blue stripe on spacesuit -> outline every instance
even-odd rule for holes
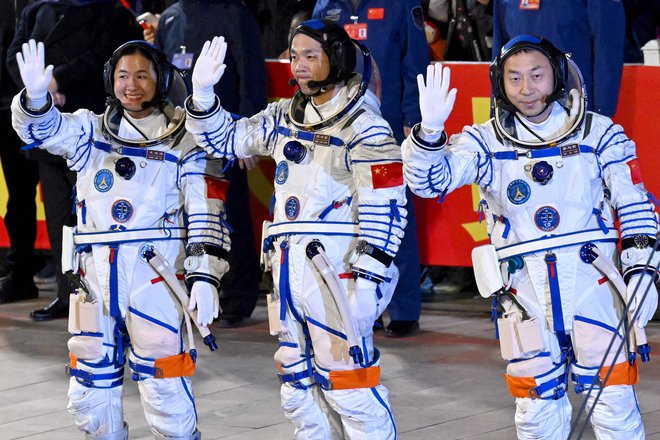
[[[550,357],[552,353],[548,352],[541,352],[530,358],[524,358],[512,359],[508,361],[509,364],[514,363],[516,363],[525,361],[539,357]]]
[[[650,221],[654,223],[655,223],[656,220],[654,215],[651,217],[646,217],[634,218],[626,220],[623,220],[623,216],[619,216],[621,217],[620,226],[626,225],[632,222],[646,221]],[[645,226],[652,227],[651,225],[647,225]]]
[[[347,150],[352,150],[355,146],[360,145],[366,146],[367,145],[364,141],[371,138],[382,136],[388,136],[390,133],[384,133],[380,132],[369,135],[365,136],[356,140],[353,143],[347,144]],[[394,143],[388,142],[383,144],[369,144],[371,148],[384,146],[390,145],[394,145]]]
[[[195,401],[191,391],[190,390],[188,386],[184,377],[180,377],[179,379],[187,396],[191,402],[193,406],[193,409],[195,414],[196,424],[198,421],[198,415],[197,413]]]
[[[88,141],[84,144],[77,145],[77,149],[73,157],[75,158],[76,154],[81,150],[81,146],[87,147],[83,149],[82,152],[78,158],[74,160],[73,158],[68,160],[68,165],[70,169],[75,169],[80,170],[84,169],[89,160],[91,156],[91,143],[92,142]],[[83,164],[79,167],[77,167],[77,163],[84,158]]]
[[[128,307],[128,310],[135,315],[140,317],[146,320],[162,327],[178,335],[178,329],[168,324],[154,318],[144,313],[143,313],[132,307]]]
[[[293,342],[281,341],[279,342],[279,346],[285,347],[298,348],[298,344]]]
[[[371,390],[374,395],[378,401],[386,410],[390,418],[391,422],[393,426],[393,431],[395,435],[395,440],[399,437],[398,436],[395,422],[390,408],[382,397],[381,397],[376,388],[371,388]]]
[[[612,165],[623,162],[626,162],[631,159],[636,157],[633,155],[629,155],[625,157],[620,159],[610,161],[605,163],[602,167],[603,170],[609,166]]]
[[[148,152],[151,151],[147,148],[122,146],[118,148],[113,151],[111,144],[110,144],[96,140],[91,144],[96,148],[107,153],[113,152],[120,155],[125,156],[148,158]],[[164,153],[163,160],[174,163],[178,163],[178,157],[170,153]]]
[[[563,350],[567,349],[569,345],[568,340],[566,336],[563,317],[559,283],[558,278],[556,261],[557,259],[554,254],[547,254],[545,258],[548,271],[548,277],[550,292],[551,305],[553,321],[553,329],[558,339],[560,346]]]
[[[649,207],[648,209],[639,210],[630,212],[625,212],[627,213],[620,214],[620,217],[636,214],[645,213],[652,213],[654,212],[653,208]],[[637,205],[644,204],[642,205],[647,205],[647,202],[641,202]]]
[[[574,318],[575,321],[578,321],[583,322],[603,328],[613,333],[616,333],[619,337],[623,337],[618,333],[617,329],[602,322],[598,321],[578,315],[577,314]]]
[[[610,136],[603,144],[603,140],[608,133],[609,133],[611,129],[615,127],[615,123],[612,123],[603,133],[603,134],[599,140],[597,145],[596,148],[597,153],[602,153],[607,147],[609,142],[616,136],[623,133],[622,131],[618,131],[610,135]]]
[[[467,134],[475,140],[484,153],[483,162],[481,154],[477,153],[477,162],[478,174],[481,170],[481,177],[477,176],[476,183],[480,184],[481,186],[490,186],[492,182],[492,160],[491,155],[489,150],[486,146],[485,142],[481,135],[477,136],[472,132],[474,131],[466,128],[465,133]],[[490,171],[490,180],[486,184],[482,185],[481,182],[489,173]],[[445,160],[449,168],[449,172],[451,175],[451,170],[446,159]]]
[[[224,242],[225,232],[221,229],[216,229],[212,227],[199,227],[195,228],[188,228],[188,238],[202,238],[204,237],[218,240]],[[192,231],[206,231],[212,233],[216,233],[219,235],[212,235],[201,233],[197,233],[193,234]],[[215,224],[212,222],[204,222],[198,221],[194,223],[200,223]],[[222,224],[214,223],[219,225],[222,229]]]
[[[287,364],[281,363],[281,367],[284,368],[292,368],[300,364],[305,363],[307,362],[307,358],[301,353],[301,355],[302,359],[293,363],[289,364]],[[297,349],[297,344],[296,347]]]
[[[396,224],[394,224],[390,222],[385,222],[369,219],[370,220],[364,219],[360,221],[361,225],[363,223],[373,223],[377,224],[388,225],[392,227],[397,228],[403,231],[402,227]],[[359,229],[364,230],[368,230],[381,231],[381,229],[361,228]],[[367,215],[374,215],[372,214],[364,214]],[[375,215],[379,215],[381,214],[377,214]],[[385,215],[387,214],[382,214]]]
[[[279,287],[280,295],[280,321],[285,321],[286,317],[286,313],[287,303],[291,302],[290,282],[289,277],[289,249],[287,243],[283,242],[280,246],[282,253],[280,265]],[[290,307],[292,312],[298,321],[302,322],[294,308]]]
[[[608,232],[608,228],[601,216],[602,211],[598,209],[594,208],[592,209],[592,213],[596,218],[597,222],[600,228],[603,232],[603,234],[607,234]]]
[[[207,159],[207,153],[203,150],[199,148],[197,148],[193,150],[192,149],[190,153],[180,159],[179,163],[182,165],[194,160],[194,161],[199,160]]]
[[[636,202],[625,205],[622,205],[617,207],[617,211],[619,212],[619,215],[623,215],[621,212],[622,210],[627,209],[633,206],[643,205],[647,205],[649,203],[648,200],[646,201]]]
[[[347,340],[347,336],[343,333],[328,326],[320,322],[315,320],[309,316],[305,316],[306,321],[324,330],[329,333],[341,338],[345,340]]]
[[[109,260],[110,268],[109,284],[110,292],[110,315],[121,320],[121,315],[118,302],[118,280],[117,265],[119,250],[119,246],[115,244],[109,246],[110,250]]]

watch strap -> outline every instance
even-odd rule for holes
[[[370,244],[364,240],[359,240],[355,250],[359,254],[364,254],[368,255],[372,258],[382,263],[385,267],[389,267],[394,257],[388,254],[382,250]]]
[[[630,248],[644,249],[645,248],[654,248],[656,244],[656,239],[650,236],[643,234],[639,234],[634,236],[622,239],[621,244],[621,249],[624,250]]]
[[[226,260],[228,259],[228,251],[223,248],[219,246],[211,245],[202,243],[201,245],[205,251],[201,254],[196,255],[200,256],[204,254],[210,255]],[[190,248],[192,244],[189,244],[186,249],[186,253],[188,256],[195,255],[190,253]],[[194,243],[195,246],[199,246],[201,243]]]

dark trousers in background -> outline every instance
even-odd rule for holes
[[[416,218],[413,200],[413,193],[406,187],[406,195],[407,199],[406,208],[408,212],[407,218],[408,222],[404,230],[405,234],[393,263],[398,267],[400,274],[399,280],[390,303],[387,308],[391,321],[416,321],[420,318],[421,306],[421,289],[420,285],[421,269],[416,227]]]
[[[249,317],[255,308],[259,293],[260,270],[258,257],[255,250],[254,234],[252,227],[253,223],[249,203],[249,191],[246,170],[240,168],[235,161],[226,171],[226,176],[229,181],[226,204],[227,220],[233,231],[230,236],[232,243],[228,258],[230,269],[228,273],[224,275],[221,284],[220,304],[223,316],[230,317]]]
[[[3,109],[0,113],[0,158],[8,193],[8,199],[6,213],[4,220],[10,244],[10,248],[6,255],[6,267],[8,271],[14,271],[17,277],[31,277],[39,267],[35,264],[34,245],[36,237],[36,227],[37,223],[35,198],[37,185],[39,181],[37,163],[27,159],[21,150],[22,142],[11,125],[11,112]]]
[[[42,193],[46,217],[47,229],[49,235],[58,289],[58,297],[64,304],[68,304],[71,288],[67,279],[62,273],[61,266],[62,244],[62,229],[63,225],[76,226],[76,217],[74,211],[73,189],[76,181],[75,173],[69,170],[64,159],[53,156],[47,160],[38,161],[39,176],[42,184]]]

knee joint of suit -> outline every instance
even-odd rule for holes
[[[298,371],[306,367],[305,363],[306,359],[296,343],[295,346],[281,345],[274,355],[274,360],[280,371],[285,372]]]
[[[297,344],[281,345],[275,354],[274,359],[280,372],[278,375],[281,383],[290,385],[295,388],[304,389],[313,384],[313,379],[316,374],[315,370],[309,365],[307,357],[302,353]]]
[[[548,353],[542,353],[530,359],[519,359],[511,361],[507,367],[507,371],[505,377],[511,396],[518,398],[526,398],[550,400],[556,400],[562,398],[565,394],[566,390],[567,374],[566,376],[567,367],[564,363],[554,364]]]
[[[101,357],[92,360],[80,359],[70,353],[70,362],[66,370],[68,375],[75,378],[78,383],[89,388],[114,388],[123,384],[123,366],[119,365],[106,353]]]

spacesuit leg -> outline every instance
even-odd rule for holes
[[[380,382],[379,352],[373,348],[372,333],[363,336],[361,343],[365,359],[366,367],[355,364],[349,353],[349,349],[341,317],[331,294],[315,269],[307,261],[304,270],[303,300],[305,316],[314,349],[314,361],[317,372],[322,378],[317,378],[327,402],[341,417],[345,438],[350,439],[396,439],[396,428],[389,401],[389,392]],[[324,242],[327,254],[335,268],[343,268],[341,246],[333,252],[332,247]],[[343,279],[347,291],[355,290],[348,287],[350,281]]]
[[[562,440],[567,438],[570,431],[571,405],[565,393],[564,377],[567,366],[561,363],[558,356],[554,357],[547,351],[537,356],[527,359],[520,359],[514,360],[509,363],[505,377],[511,395],[516,398],[516,406],[515,421],[518,439],[543,439]],[[547,391],[538,394],[537,389]]]
[[[276,252],[272,259],[273,277],[276,288],[287,309],[283,328],[279,335],[279,348],[275,354],[274,359],[280,371],[281,387],[281,405],[286,417],[295,424],[294,439],[299,440],[321,440],[334,438],[328,417],[320,407],[318,391],[314,390],[314,378],[315,370],[313,365],[311,340],[307,334],[307,326],[302,319],[299,293],[302,287],[303,272],[290,272],[288,267],[302,267],[305,263],[298,252],[289,253],[288,248],[285,252],[290,256],[283,261],[293,261],[289,266],[282,269],[280,262],[280,252]],[[294,310],[290,310],[293,304]]]
[[[645,438],[644,429],[633,385],[637,383],[638,376],[637,361],[632,365],[627,360],[625,347],[615,361],[614,356],[622,339],[618,336],[606,360],[604,370],[600,375],[601,380],[605,379],[610,365],[614,364],[591,417],[592,426],[598,439],[618,440],[629,439],[636,440]],[[596,370],[603,358],[619,320],[615,306],[615,299],[607,283],[596,287],[576,313],[573,332],[573,342],[576,360],[572,370],[572,378],[576,385],[576,391],[586,390],[593,381]],[[589,396],[589,409],[593,406],[598,389]]]
[[[184,352],[185,348],[183,340],[184,332],[181,327],[182,312],[163,281],[152,283],[158,276],[146,262],[137,260],[133,277],[133,289],[131,293],[126,322],[132,342],[132,347],[129,356],[133,377],[137,382],[146,419],[156,438],[196,439],[200,435],[196,429],[197,419],[190,377],[194,372],[194,363],[189,354]]]
[[[67,371],[71,375],[68,392],[69,401],[67,409],[74,417],[77,428],[85,433],[88,439],[124,440],[128,438],[128,428],[123,419],[122,397],[123,367],[125,360],[123,346],[118,344],[116,320],[104,313],[100,318],[99,327],[100,333],[76,333],[69,339],[70,363]],[[92,292],[99,292],[99,286],[95,284],[95,271],[92,264],[84,264],[91,262],[91,256],[87,253],[83,257],[83,266],[87,275],[87,281]],[[99,301],[97,306],[102,307]]]

